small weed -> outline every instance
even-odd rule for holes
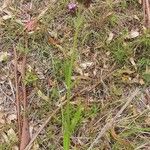
[[[116,14],[112,14],[109,20],[109,26],[111,27],[115,27],[117,25],[118,21],[118,16]]]
[[[146,84],[149,84],[150,82],[150,73],[145,73],[147,72],[143,73],[143,79],[145,80]]]
[[[65,82],[67,89],[67,94],[66,92],[67,98],[67,107],[62,109],[62,113],[63,131],[63,144],[64,150],[69,150],[70,144],[70,138],[72,133],[78,122],[80,118],[81,113],[81,109],[78,109],[73,118],[72,120],[71,118],[70,101],[71,91],[72,85],[71,76],[72,78],[73,67],[75,60],[78,41],[78,36],[81,26],[83,22],[83,16],[79,13],[74,21],[75,29],[74,39],[73,42],[73,46],[70,52],[71,52],[71,54],[70,58],[66,60],[65,64],[64,73],[65,78]],[[65,112],[64,110],[65,108]]]
[[[125,42],[120,38],[116,39],[113,43],[112,41],[112,44],[110,44],[109,48],[113,55],[116,61],[121,64],[125,63],[125,62],[129,57],[130,56],[132,51],[131,50],[129,44]]]
[[[138,63],[138,67],[141,69],[145,69],[147,67],[145,66],[150,66],[150,59],[144,57],[140,59],[139,58],[137,65]]]
[[[29,71],[25,73],[27,74],[26,75],[24,81],[25,85],[31,85],[35,84],[38,79],[38,78],[33,72]]]
[[[132,45],[135,50],[135,54],[138,58],[143,59],[141,58],[146,59],[146,58],[149,59],[150,57],[150,34],[148,33],[144,33],[142,36],[137,39],[138,40],[133,41],[133,44]]]
[[[97,114],[97,113],[101,111],[100,106],[96,104],[93,104],[91,107],[87,108],[85,108],[84,115],[85,118],[94,118]]]
[[[23,43],[20,41],[17,45],[16,47],[19,52],[24,53],[28,53],[29,51],[29,49],[25,47]]]

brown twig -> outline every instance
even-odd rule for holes
[[[22,69],[21,73],[22,81],[22,85],[23,101],[23,109],[24,109],[23,113],[23,117],[22,132],[20,146],[20,150],[24,150],[25,148],[28,144],[30,140],[29,125],[27,113],[27,103],[28,105],[27,100],[27,95],[26,86],[24,82],[26,69],[26,58],[27,60],[26,56],[27,58],[26,54],[24,54],[22,64]],[[27,39],[25,39],[25,43],[26,42],[25,44],[27,49]]]
[[[145,24],[149,29],[150,27],[150,1],[148,0],[143,0],[143,5],[144,19]]]
[[[27,144],[29,143],[30,139],[29,128],[29,124],[26,112],[27,112],[27,98],[26,91],[26,87],[23,81],[22,81],[22,86],[23,98],[23,109],[24,107],[23,115],[23,119],[22,130],[21,141],[20,146],[20,150],[24,150]],[[25,76],[25,71],[26,57],[26,53],[24,57],[23,57],[22,72],[22,80],[23,80],[24,80]]]
[[[148,0],[146,0],[146,4],[147,16],[147,22],[149,29],[150,27],[150,1]]]
[[[17,66],[17,62],[18,58],[17,57],[17,53],[15,48],[13,45],[14,54],[14,58],[15,62],[14,67],[15,83],[16,92],[15,96],[16,102],[17,118],[18,128],[18,136],[20,140],[21,134],[21,122],[20,107],[19,92],[19,90],[18,83],[19,85],[18,81],[18,77],[17,73],[18,69]]]

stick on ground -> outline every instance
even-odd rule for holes
[[[19,92],[19,87],[18,83],[19,85],[18,81],[17,70],[18,72],[17,64],[18,58],[17,57],[17,53],[15,47],[13,47],[14,53],[14,58],[15,62],[14,67],[15,83],[16,92],[15,95],[16,108],[17,112],[17,117],[18,131],[18,136],[20,140],[21,134],[21,120],[20,107]]]
[[[144,21],[147,28],[150,28],[150,1],[148,0],[143,0],[143,7],[144,17]]]

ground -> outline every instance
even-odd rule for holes
[[[142,6],[138,0],[94,0],[88,8],[82,4],[74,2],[78,5],[74,12],[70,11],[67,6],[71,2],[67,0],[22,0],[10,1],[1,1],[0,20],[0,144],[0,150],[18,149],[18,129],[17,127],[16,92],[14,66],[15,59],[14,52],[14,48],[17,52],[18,58],[18,77],[21,72],[21,63],[20,59],[25,55],[27,56],[26,69],[26,73],[22,82],[26,85],[28,102],[27,111],[31,138],[52,113],[52,117],[36,138],[31,149],[36,150],[59,150],[63,149],[82,150],[86,150],[94,143],[92,150],[134,150],[148,150],[150,146],[150,79],[150,32],[144,25]],[[97,138],[106,125],[106,129],[101,137]],[[126,108],[116,117],[117,113],[127,104]],[[26,47],[26,38],[28,42]]]

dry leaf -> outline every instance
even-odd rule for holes
[[[122,76],[124,74],[130,75],[136,72],[131,70],[130,69],[125,67],[126,68],[118,69],[119,70],[112,75],[117,76]]]
[[[139,79],[139,84],[144,85],[145,83],[143,79]]]
[[[133,113],[133,115],[138,115],[138,111],[136,107],[134,105],[130,105],[131,110]]]
[[[81,63],[80,65],[82,69],[87,69],[85,68],[89,67],[93,65],[93,62],[83,62],[85,63]]]
[[[13,121],[17,119],[17,118],[16,114],[10,114],[7,118],[8,125],[9,124],[13,123],[11,122]]]
[[[115,95],[120,96],[124,93],[123,92],[121,88],[117,87],[114,85],[112,85],[112,91]]]
[[[1,19],[6,20],[11,19],[13,17],[10,15],[5,15],[1,17],[3,18]]]
[[[114,36],[115,35],[111,32],[110,31],[109,36],[106,42],[107,43],[109,44],[112,40]]]
[[[89,73],[85,73],[83,74],[85,77],[89,77]]]
[[[139,21],[140,21],[139,17],[136,15],[134,15],[134,19],[135,19]]]
[[[12,150],[18,150],[20,149],[16,146],[14,146],[13,145]]]
[[[49,101],[49,97],[47,96],[39,90],[38,89],[38,93],[37,91],[39,97],[46,101]]]
[[[39,145],[37,141],[36,141],[33,143],[32,150],[39,150]]]
[[[76,65],[75,68],[75,72],[81,75],[83,75],[83,71],[80,67]]]
[[[0,62],[6,61],[8,58],[8,53],[6,52],[1,52],[0,55]]]
[[[61,42],[57,39],[55,39],[51,37],[50,36],[48,40],[49,44],[54,45],[55,45],[55,46],[60,44]]]
[[[131,64],[134,66],[135,70],[137,70],[137,66],[136,65],[133,57],[131,57],[130,60]]]
[[[139,3],[142,4],[142,0],[138,0]]]
[[[18,140],[17,136],[15,132],[11,127],[7,132],[7,134],[9,141],[13,141],[14,142],[18,141]]]
[[[0,112],[0,124],[5,124],[5,121],[3,117],[4,117],[4,113]]]
[[[2,132],[1,135],[6,143],[9,143],[9,141],[8,137],[6,133]]]
[[[140,35],[138,31],[134,30],[132,30],[127,37],[127,39],[132,39],[138,37]]]
[[[42,71],[38,68],[35,69],[37,75],[40,80],[45,79],[45,77]]]

